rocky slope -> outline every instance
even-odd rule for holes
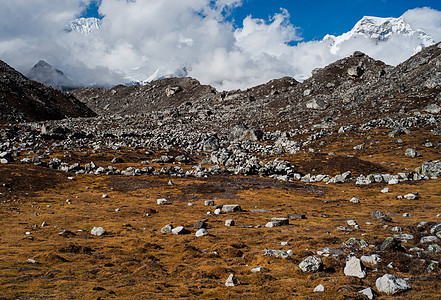
[[[316,129],[336,130],[340,127],[363,123],[372,119],[389,117],[398,118],[413,116],[418,111],[423,114],[426,107],[433,107],[436,112],[441,103],[440,69],[441,59],[440,43],[425,49],[397,67],[392,67],[375,60],[360,52],[355,52],[352,56],[338,61],[324,68],[315,70],[311,78],[300,83],[291,78],[281,78],[260,86],[241,91],[217,92],[212,87],[200,85],[196,80],[188,78],[163,79],[144,86],[134,86],[130,87],[118,86],[109,90],[90,88],[75,90],[71,94],[83,101],[93,110],[102,116],[119,115],[143,115],[151,118],[154,127],[157,123],[173,125],[182,120],[188,130],[201,129],[218,131],[222,128],[228,128],[240,121],[246,126],[269,131],[277,130]]]
[[[12,68],[4,62],[0,61],[0,122],[12,122],[35,121],[57,119],[61,119],[67,117],[89,117],[96,115],[81,102],[71,95],[66,95],[59,91],[30,80]]]

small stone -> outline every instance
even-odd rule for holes
[[[367,297],[370,300],[374,299],[374,295],[372,290],[371,288],[367,288],[365,289],[364,289],[358,292],[358,293],[363,295]]]
[[[273,256],[279,258],[287,258],[291,255],[287,253],[289,252],[288,251],[282,250],[264,249],[263,251],[265,256],[266,255]]]
[[[436,261],[431,261],[427,267],[426,266],[425,272],[427,273],[431,273],[436,271],[439,267],[439,263]]]
[[[263,267],[255,267],[257,268],[253,268],[252,267],[251,272],[255,273],[256,272],[260,272],[266,269]]]
[[[297,219],[306,219],[306,216],[303,214],[288,214],[288,218]]]
[[[319,285],[315,287],[313,291],[314,293],[317,292],[324,292],[324,286],[321,284],[319,284]]]
[[[287,218],[272,218],[271,221],[266,224],[265,227],[269,228],[274,227],[285,225],[289,225],[289,219]]]
[[[376,286],[378,291],[389,295],[393,295],[400,292],[410,289],[411,289],[411,287],[404,279],[398,278],[390,274],[385,274],[385,275],[381,277],[376,280]]]
[[[398,252],[403,250],[403,248],[401,245],[401,241],[393,237],[387,237],[381,245],[379,249],[381,251],[394,251],[394,252],[398,251]]]
[[[168,233],[172,232],[173,226],[170,224],[169,224],[165,226],[161,229],[161,233]]]
[[[196,237],[206,236],[210,234],[209,233],[205,228],[202,228],[198,230],[195,234]]]
[[[205,219],[197,221],[194,227],[195,228],[197,229],[206,228],[206,223],[208,220],[209,219]]]
[[[334,249],[327,247],[319,251],[317,251],[317,254],[324,256],[328,256],[332,255],[333,257],[337,257],[344,254],[344,252],[342,250],[338,249]]]
[[[425,236],[421,238],[420,241],[421,244],[426,243],[436,243],[440,241],[438,237],[434,236]]]
[[[222,210],[218,208],[216,210],[215,208],[214,214],[216,215],[220,215],[222,212]]]
[[[316,272],[320,269],[322,268],[323,264],[322,260],[318,257],[314,256],[310,256],[305,259],[299,264],[300,269],[304,272]]]
[[[62,230],[62,231],[58,233],[61,236],[66,237],[70,237],[75,235],[74,233],[69,230]]]
[[[414,239],[414,236],[410,234],[397,234],[393,236],[395,237],[394,238],[401,240],[404,240],[405,241]]]
[[[240,283],[238,279],[236,278],[234,274],[230,274],[230,275],[226,281],[225,284],[228,287],[233,287],[239,285],[240,285]]]
[[[188,233],[188,231],[183,227],[185,226],[179,226],[171,230],[172,233],[176,235],[180,235]]]
[[[355,220],[347,220],[347,224],[350,226],[356,226],[357,224]]]
[[[214,204],[215,204],[213,200],[206,200],[205,202],[205,206],[214,206]]]
[[[44,221],[43,222],[41,225],[41,227],[45,227],[49,225]]]
[[[227,213],[230,212],[235,212],[240,211],[242,210],[240,206],[241,205],[235,204],[233,205],[223,205],[222,207],[222,211]]]
[[[414,149],[410,148],[408,148],[405,152],[405,154],[406,156],[412,158],[419,157],[422,155]]]
[[[394,232],[402,232],[403,231],[402,227],[398,226],[394,226],[396,227],[392,227],[390,230]]]
[[[360,200],[358,198],[354,197],[351,199],[350,198],[350,202],[353,203],[360,203]]]
[[[369,255],[371,256],[365,255],[361,256],[361,261],[362,261],[369,264],[375,265],[382,261],[381,257],[380,256],[376,254]]]
[[[344,269],[344,274],[347,276],[357,277],[360,278],[364,278],[366,277],[366,273],[363,269],[363,265],[361,263],[360,259],[354,256],[350,256],[348,260],[346,261],[346,265]]]
[[[412,214],[408,213],[405,213],[401,216],[404,217],[412,217]]]
[[[165,205],[169,204],[168,200],[164,198],[159,198],[161,199],[157,199],[157,204],[160,205]]]
[[[29,263],[36,264],[37,263],[36,260],[32,259],[28,259],[27,262]]]
[[[104,194],[103,193],[102,198],[108,198],[110,197],[106,194]]]
[[[369,245],[367,242],[362,239],[351,237],[345,242],[340,245],[341,248],[347,249],[352,248],[356,248],[358,249],[368,247]]]
[[[234,226],[235,222],[234,220],[230,219],[229,219],[225,221],[225,226]]]
[[[281,246],[286,246],[290,244],[286,241],[282,242],[281,241]]]
[[[430,253],[437,253],[441,252],[441,246],[440,246],[436,244],[431,244],[433,245],[429,245],[427,248],[427,251]]]
[[[101,236],[105,234],[106,234],[106,230],[102,227],[95,227],[91,230],[91,234],[97,236]]]
[[[191,206],[195,205],[192,203],[188,203],[187,206],[191,207]]]
[[[389,192],[389,188],[387,187],[383,189],[382,188],[381,193],[388,193]]]
[[[403,196],[403,197],[408,200],[414,200],[419,198],[418,194],[412,193],[410,193]]]

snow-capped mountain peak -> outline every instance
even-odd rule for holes
[[[324,40],[332,41],[330,50],[333,54],[337,54],[342,44],[350,40],[361,38],[366,38],[377,44],[389,40],[394,35],[411,37],[417,39],[419,43],[419,47],[414,51],[418,51],[425,47],[429,46],[435,43],[434,39],[423,31],[419,29],[414,29],[407,23],[405,21],[403,17],[395,18],[385,18],[368,16],[364,16],[361,20],[356,23],[352,30],[336,37],[331,35],[327,35]]]
[[[89,34],[92,32],[101,28],[102,21],[100,19],[91,17],[92,18],[78,18],[71,21],[66,25],[65,30],[66,32],[70,32],[74,31],[79,32],[83,34]]]

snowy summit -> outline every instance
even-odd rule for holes
[[[405,21],[403,17],[395,18],[384,18],[368,16],[364,16],[360,21],[358,21],[351,31],[345,33],[339,36],[328,35],[323,39],[332,41],[331,46],[331,54],[337,54],[341,48],[342,44],[350,42],[356,39],[364,38],[370,40],[374,44],[387,41],[394,36],[407,37],[416,42],[415,52],[419,51],[423,48],[427,47],[435,43],[434,39],[426,33],[420,29],[414,29],[407,23]]]
[[[66,25],[65,30],[66,32],[70,32],[74,31],[79,32],[83,34],[89,34],[94,31],[101,28],[102,21],[100,19],[91,17],[89,18],[78,18],[71,21]]]

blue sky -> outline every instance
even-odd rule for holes
[[[242,22],[248,15],[268,21],[275,14],[280,12],[281,8],[287,9],[290,14],[290,20],[293,25],[298,28],[298,32],[305,41],[320,40],[327,34],[339,35],[350,30],[363,16],[390,17],[398,17],[404,14],[407,10],[419,7],[429,7],[437,10],[441,10],[441,0],[343,0],[335,1],[323,0],[319,1],[307,0],[242,0],[242,5],[234,9],[229,19],[238,27],[242,27]],[[100,0],[93,1],[83,14],[84,17],[100,17],[97,12]]]

